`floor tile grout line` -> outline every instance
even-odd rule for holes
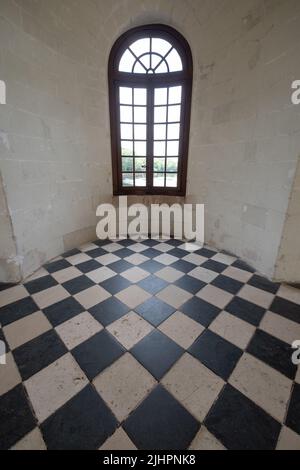
[[[270,308],[271,304],[277,295],[278,291],[276,293],[272,293],[273,299],[270,304],[268,308],[264,308],[264,315],[260,318],[259,323],[255,327],[254,333],[252,334],[252,338],[249,339],[247,345],[243,348],[239,348],[244,355],[247,350],[250,342],[260,328],[260,326],[266,313]],[[111,335],[114,341],[121,345],[124,350],[122,356],[127,353],[131,354],[131,350],[124,347],[118,340],[115,336],[111,334],[107,328],[108,325],[104,326],[99,320],[94,317],[107,333],[109,335]],[[286,403],[286,407],[284,419],[281,425],[284,425],[285,423],[294,387],[296,384],[295,378],[292,382],[291,393],[290,391],[288,402]],[[214,405],[218,399],[229,380],[232,374],[237,366],[239,362],[239,360],[235,365],[235,366],[220,392],[219,393],[213,404],[210,408],[207,414],[210,413]],[[181,356],[173,362],[169,369],[164,374],[165,376],[168,372],[168,371],[172,369],[179,361],[183,354],[187,354],[190,355],[189,348],[183,348],[183,352]],[[37,419],[34,411],[32,405],[31,401],[27,393],[24,383],[22,379],[22,386],[25,392],[26,398],[33,412],[33,416]],[[238,293],[233,294],[233,298],[238,297],[238,294],[243,287],[247,285],[252,285],[248,283],[252,278],[255,273],[252,273],[252,275],[247,282],[243,282],[243,286],[236,292]],[[164,319],[161,323],[155,326],[149,322],[152,328],[152,331],[158,331],[163,334],[165,334],[159,330],[159,325],[165,321]],[[257,359],[264,364],[268,365],[271,369],[275,370],[280,373],[277,369],[265,362],[260,358],[253,355],[254,358]],[[144,317],[135,310],[138,306],[133,309],[128,310],[132,311],[142,319],[148,321]],[[163,387],[162,379],[156,381],[156,383],[153,387],[154,390],[159,385]],[[271,294],[267,289],[263,289],[263,287],[251,286],[263,292],[268,292]],[[160,291],[153,293],[155,294],[150,293],[150,298],[156,298]],[[113,362],[108,366],[103,369],[98,375],[99,375],[110,367],[115,363]],[[97,376],[97,374],[92,380],[88,380],[88,383],[92,385],[95,389],[93,382]],[[198,337],[199,338],[205,331],[209,330],[210,324],[209,324]],[[136,405],[134,409],[130,411],[129,416],[137,409],[139,405]],[[131,281],[131,285],[137,286],[140,281],[132,282]],[[139,360],[135,358],[145,369],[149,373],[152,375],[148,370]],[[78,365],[81,371],[82,370],[79,364],[76,360],[73,355],[72,356]],[[32,296],[26,288],[28,294],[28,298],[32,298]],[[191,298],[195,297],[197,293],[191,293]],[[206,365],[204,364],[204,366],[211,370],[215,375],[216,373]],[[187,276],[189,272],[184,272],[182,276]],[[49,272],[46,276],[52,276],[53,273]],[[219,336],[224,340],[228,342],[228,340],[222,336]],[[219,314],[223,311],[226,311],[227,304],[224,308]],[[212,282],[206,282],[205,285],[210,285]],[[81,276],[85,276],[88,274],[83,272]],[[67,347],[68,353],[72,354],[71,349],[70,351]],[[180,307],[175,309],[175,311],[180,311]],[[52,330],[55,330],[55,326],[52,324]],[[102,282],[98,283],[95,283],[95,285],[101,285]],[[124,419],[118,427],[122,426],[122,424],[125,420]],[[221,273],[217,273],[217,277],[223,274]],[[150,273],[151,276],[155,276],[155,273]],[[69,295],[68,299],[69,298],[73,298],[73,295]],[[65,405],[68,401],[62,405],[58,409]],[[114,294],[109,297],[115,298]],[[149,396],[152,390],[146,395]],[[150,263],[153,258],[149,258]],[[179,263],[182,258],[178,258]],[[39,427],[38,420],[37,422],[37,427]],[[60,281],[57,285],[61,285]],[[169,283],[169,285],[173,285],[173,283]],[[269,333],[268,334],[269,336],[273,336]],[[203,420],[203,423],[206,418],[206,416]],[[84,371],[81,372],[85,375]],[[139,402],[142,403],[143,399]],[[176,247],[172,247],[173,250]],[[132,267],[136,267],[134,264]],[[227,292],[224,288],[224,292]],[[283,300],[287,300],[284,297]],[[25,316],[21,318],[26,318],[26,316]],[[172,341],[172,339],[166,335]],[[198,359],[200,363],[203,363]],[[264,411],[264,408],[260,408]],[[273,338],[277,340],[274,336]],[[229,341],[230,345],[232,343]],[[41,370],[45,369],[45,367],[42,369]],[[169,266],[172,266],[173,262],[172,264]],[[163,290],[164,288],[160,289]],[[172,316],[173,314],[169,315]],[[118,275],[118,273],[115,274]],[[175,340],[176,345],[177,344]],[[156,380],[154,376],[155,381]],[[13,354],[13,349],[12,352]],[[50,365],[53,363],[49,364]],[[172,393],[171,394],[173,397]],[[176,401],[176,397],[175,398]]]

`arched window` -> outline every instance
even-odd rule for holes
[[[122,35],[113,46],[109,61],[109,80],[113,184],[114,194],[154,194],[185,195],[191,102],[192,74],[193,69],[191,52],[187,41],[174,28],[156,24],[134,28]]]

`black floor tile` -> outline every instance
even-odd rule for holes
[[[100,283],[101,286],[111,294],[114,295],[130,286],[131,285],[130,281],[119,275],[117,275]]]
[[[149,239],[142,240],[142,244],[148,246],[148,247],[152,247],[158,245],[160,242],[154,239],[148,238]]]
[[[61,255],[62,257],[67,258],[81,253],[81,251],[80,250],[75,248],[76,249],[72,249],[65,252]]]
[[[287,300],[280,297],[276,296],[271,305],[270,308],[271,311],[297,323],[300,323],[300,305]]]
[[[234,297],[231,301],[226,307],[226,311],[247,322],[255,326],[258,326],[260,322],[266,311],[265,309],[253,303],[238,297]]]
[[[93,258],[96,258],[107,254],[107,251],[106,251],[100,247],[99,248],[95,248],[86,252],[87,255]]]
[[[154,248],[148,248],[141,253],[142,255],[147,257],[151,259],[156,257],[162,254],[161,251],[159,251]]]
[[[167,244],[175,247],[179,247],[178,246],[183,244],[183,241],[181,239],[171,238],[172,239],[164,240],[162,241]]]
[[[195,294],[199,292],[202,288],[206,286],[206,283],[195,278],[190,276],[186,275],[177,280],[174,284],[179,287],[193,294]]]
[[[89,311],[94,317],[97,320],[105,327],[123,316],[128,313],[129,309],[125,304],[114,297],[111,297],[106,300],[92,307]]]
[[[112,270],[117,273],[121,273],[133,267],[134,266],[130,263],[122,259],[119,260],[110,264],[108,267]]]
[[[171,264],[171,267],[180,271],[187,274],[188,273],[194,269],[195,269],[195,265],[184,260],[181,259]]]
[[[297,371],[297,366],[292,363],[291,359],[293,352],[293,350],[290,345],[276,338],[261,330],[256,330],[256,331],[249,344],[246,350],[251,354],[291,379],[294,379]]]
[[[290,402],[286,421],[286,425],[297,433],[300,434],[300,384],[294,384],[294,386]]]
[[[43,312],[46,316],[52,325],[55,327],[64,322],[84,311],[83,307],[74,297],[69,297],[50,306],[44,309],[43,308]]]
[[[65,282],[61,285],[72,295],[74,295],[95,285],[95,283],[85,275],[82,275],[75,278]]]
[[[239,291],[244,285],[245,284],[229,277],[228,277],[221,274],[211,282],[212,285],[228,292],[234,295],[236,295]]]
[[[62,259],[60,260],[54,261],[45,265],[45,269],[50,273],[56,272],[60,270],[65,269],[72,266],[66,259]]]
[[[157,294],[159,292],[163,289],[168,286],[168,282],[159,278],[154,275],[151,275],[139,282],[138,285],[145,290],[153,295]]]
[[[174,256],[178,258],[181,258],[187,255],[187,253],[186,251],[181,249],[181,248],[176,247],[168,251],[167,254]],[[195,268],[194,264],[193,267],[194,268]]]
[[[41,428],[46,445],[49,450],[97,450],[115,430],[117,426],[117,420],[104,402],[92,386],[88,385],[74,397],[47,419],[41,426]]]
[[[226,268],[227,270],[228,266],[224,264],[211,259],[210,259],[201,264],[202,269],[203,268],[208,269],[217,273],[222,273]]]
[[[243,352],[237,347],[223,338],[209,330],[205,330],[189,349],[189,352],[206,366],[218,375],[225,380],[227,380],[235,367]]]
[[[15,286],[17,284],[13,283],[0,282],[0,292],[8,289]]]
[[[216,255],[216,252],[212,250],[206,249],[208,248],[202,248],[200,249],[195,251],[195,253],[204,257],[209,258],[210,258]]]
[[[156,327],[172,314],[175,310],[174,308],[155,297],[152,297],[139,306],[134,310],[138,313],[149,322]]]
[[[105,330],[102,331],[93,336],[73,349],[72,353],[78,363],[89,379],[91,380],[103,370],[117,360],[125,351],[123,347]]]
[[[58,283],[52,276],[48,275],[42,277],[28,282],[24,284],[25,287],[31,295],[32,295],[39,292],[54,286],[59,284]]]
[[[10,348],[7,342],[4,334],[2,329],[0,329],[0,341],[4,342],[5,346],[5,351],[7,354],[10,350]],[[2,351],[1,349],[0,356],[2,355]]]
[[[36,420],[32,412],[23,388],[22,383],[0,397],[0,450],[7,450],[36,427]]]
[[[153,274],[162,269],[166,266],[154,260],[149,260],[139,265],[139,268],[143,269],[148,272],[152,274]],[[141,254],[143,254],[142,252]]]
[[[80,270],[83,273],[88,273],[97,269],[101,267],[102,266],[100,263],[93,259],[84,262],[76,265],[76,268]]]
[[[125,247],[131,246],[132,245],[136,243],[135,241],[129,238],[121,240],[118,240],[118,244],[120,244]]]
[[[12,303],[7,305],[0,308],[0,324],[3,326],[7,325],[15,321],[25,317],[39,310],[38,306],[30,296]]]
[[[255,274],[255,275],[252,276],[248,282],[248,284],[252,286],[266,291],[270,293],[276,294],[281,284],[273,282],[261,276]]]
[[[225,447],[230,450],[271,450],[275,449],[281,427],[279,423],[268,414],[241,393],[229,385],[226,386],[210,411],[205,421],[205,425],[210,432],[218,439],[222,442]]]
[[[113,242],[109,239],[108,239],[100,240],[102,239],[98,239],[92,242],[92,243],[100,247],[107,245]]]
[[[255,271],[255,269],[253,268],[245,262],[241,260],[236,260],[232,265],[232,266],[245,271],[254,273]]]
[[[180,307],[180,311],[184,313],[188,316],[202,325],[208,327],[211,323],[218,315],[222,310],[213,305],[197,297],[193,297]]]
[[[125,431],[140,450],[182,450],[187,449],[193,439],[199,428],[199,424],[180,403],[177,402],[160,384],[151,393],[129,417],[125,422],[123,427]]]
[[[49,331],[20,346],[13,351],[13,355],[23,380],[26,380],[59,358],[67,352],[67,348],[54,330],[49,330]]]
[[[118,249],[117,256],[121,258],[125,258],[131,256],[133,253],[133,251],[125,247],[126,248],[123,248],[119,250]]]
[[[136,359],[159,381],[165,374],[184,352],[184,351],[180,346],[158,330],[154,330],[131,349],[131,352]]]

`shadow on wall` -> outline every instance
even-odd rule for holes
[[[8,208],[4,190],[2,177],[0,172],[0,291],[1,289],[1,283],[16,283],[21,281],[20,265],[18,259],[16,249],[16,243],[13,235],[13,231],[10,214]]]
[[[299,288],[300,286],[300,239],[299,235],[300,231],[300,156],[299,156],[297,168],[291,193],[287,212],[278,256],[275,271],[275,278],[280,281],[284,280],[285,282],[296,283]]]

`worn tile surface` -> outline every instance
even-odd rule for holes
[[[220,450],[227,449],[300,449],[300,370],[292,362],[292,341],[300,339],[300,290],[270,282],[234,257],[209,248],[172,239],[168,240],[125,240],[88,243],[55,259],[20,285],[0,291],[0,339],[6,347],[6,364],[0,364],[0,445],[2,449],[101,449],[105,450],[162,449]]]

